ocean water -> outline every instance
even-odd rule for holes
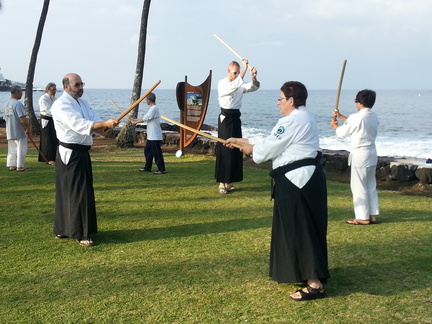
[[[380,125],[376,144],[379,156],[384,156],[414,158],[425,160],[432,157],[432,90],[377,90],[377,99],[373,109],[380,119]],[[277,121],[281,116],[277,102],[280,91],[276,90],[260,90],[244,95],[242,109],[242,124],[244,137],[267,136]],[[338,139],[329,124],[331,120],[336,98],[336,91],[330,90],[310,90],[306,108],[314,115],[320,130],[320,144],[323,149],[336,150],[349,150],[350,138]],[[123,111],[130,106],[131,90],[105,89],[85,89],[85,96],[102,119],[118,117],[120,113],[110,101],[111,98]],[[164,116],[180,121],[180,116],[175,95],[175,90],[156,89],[157,102]],[[357,90],[342,90],[339,105],[340,112],[347,116],[356,112],[354,101]],[[212,89],[209,105],[204,123],[213,126],[217,127],[217,117],[220,110],[217,100],[217,91]],[[44,93],[37,91],[33,93],[35,113],[39,116],[38,99]],[[9,93],[0,91],[0,105],[9,98]],[[147,107],[143,102],[140,106],[139,116],[143,114]],[[0,117],[4,113],[1,108]],[[57,96],[62,94],[58,91]]]

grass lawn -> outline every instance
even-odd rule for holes
[[[172,154],[165,154],[167,175],[137,172],[143,164],[142,149],[117,150],[109,148],[92,153],[99,233],[93,236],[96,246],[88,248],[79,246],[74,240],[55,240],[52,230],[54,202],[54,168],[36,161],[36,149],[30,148],[26,166],[32,168],[33,172],[9,172],[5,166],[6,148],[0,148],[0,231],[0,323],[312,323],[432,323],[432,198],[402,195],[394,191],[379,191],[381,214],[378,225],[362,226],[348,226],[344,221],[353,217],[351,195],[348,183],[329,182],[329,226],[328,237],[330,270],[332,277],[327,284],[328,298],[309,302],[293,302],[288,297],[298,286],[275,283],[268,278],[268,264],[272,208],[268,171],[246,165],[241,191],[225,195],[218,194],[214,175],[214,157],[202,155],[186,155],[178,159]]]

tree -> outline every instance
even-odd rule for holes
[[[40,127],[39,123],[36,118],[34,111],[33,104],[33,83],[38,52],[40,47],[44,26],[46,18],[48,11],[50,0],[44,0],[44,2],[38,26],[34,44],[30,60],[26,83],[24,104],[27,115],[29,118],[30,129],[32,134],[40,134]]]
[[[138,48],[138,54],[135,75],[133,88],[132,92],[131,103],[132,104],[139,99],[142,88],[143,75],[144,67],[146,44],[147,30],[148,18],[151,0],[144,0],[143,8],[142,12],[140,30],[140,34]],[[116,143],[118,147],[133,147],[135,139],[135,126],[130,123],[131,122],[126,121],[116,139]],[[137,118],[139,106],[138,104],[128,115],[133,118]]]

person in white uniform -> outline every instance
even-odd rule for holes
[[[255,68],[251,69],[252,82],[245,83],[244,78],[246,72],[248,68],[248,60],[242,59],[243,71],[240,72],[240,66],[238,62],[232,61],[228,67],[228,73],[226,77],[218,82],[218,100],[221,108],[221,112],[218,118],[218,137],[224,139],[232,137],[242,138],[240,111],[243,94],[255,91],[261,86],[257,78],[257,72]],[[231,182],[239,182],[243,180],[243,154],[237,149],[230,150],[222,145],[222,143],[217,142],[215,152],[216,157],[215,176],[216,180],[219,184],[218,191],[222,194],[238,190],[238,187],[232,185]]]
[[[73,238],[82,246],[92,246],[94,242],[89,235],[97,233],[97,223],[91,159],[88,151],[93,143],[93,135],[95,131],[102,131],[116,127],[120,123],[115,119],[101,120],[91,107],[86,99],[81,98],[84,92],[84,84],[80,76],[74,73],[68,73],[63,79],[64,92],[52,105],[51,111],[59,143],[56,159],[55,169],[56,188],[54,230],[55,238]]]
[[[55,164],[56,153],[58,144],[53,119],[52,121],[51,109],[52,105],[56,99],[55,95],[57,90],[55,83],[49,82],[45,89],[45,94],[41,96],[38,102],[40,109],[41,126],[40,143],[40,152],[38,162],[46,162],[44,157],[48,160],[48,164],[53,165]]]
[[[326,237],[327,233],[327,197],[326,180],[320,163],[321,157],[318,128],[313,116],[304,108],[308,94],[306,88],[302,83],[295,81],[285,82],[282,87],[278,103],[281,113],[286,116],[279,120],[269,136],[261,141],[251,139],[231,138],[226,140],[225,145],[231,148],[233,144],[241,145],[241,152],[251,154],[255,163],[272,160],[272,170],[270,174],[274,183],[272,194],[274,201],[272,233],[271,239],[269,276],[274,280],[280,283],[307,283],[306,287],[290,295],[292,300],[301,301],[325,297],[325,290],[323,285],[330,276],[328,269],[328,261]]]
[[[358,112],[347,117],[341,114],[340,111],[334,111],[333,116],[338,118],[345,122],[341,127],[335,117],[330,124],[336,131],[337,137],[343,137],[351,135],[351,150],[349,158],[349,164],[351,167],[351,177],[350,184],[353,197],[355,219],[347,221],[348,224],[355,225],[365,225],[374,224],[377,222],[376,218],[379,213],[379,204],[376,183],[377,152],[375,142],[377,135],[379,123],[377,116],[371,109],[374,105],[376,98],[376,92],[366,89],[357,93],[355,101]]]
[[[27,137],[30,130],[23,104],[19,101],[22,97],[22,89],[18,86],[13,86],[10,91],[11,95],[10,100],[4,104],[4,117],[6,124],[6,135],[8,142],[7,167],[11,171],[33,171],[30,169],[25,167],[25,161],[28,148]]]

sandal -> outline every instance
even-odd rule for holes
[[[319,288],[314,288],[309,285],[305,287],[306,291],[302,289],[296,291],[296,293],[299,293],[301,297],[299,298],[294,298],[291,294],[290,298],[295,301],[304,301],[317,299],[322,298],[324,298],[326,294],[324,289],[323,287]]]
[[[55,238],[58,239],[62,239],[69,238],[67,236],[63,235],[56,235]]]
[[[94,243],[91,238],[83,238],[81,239],[76,239],[77,242],[82,246],[86,247],[93,246],[94,244]]]
[[[368,221],[364,221],[368,223],[362,223],[355,219],[353,220],[346,221],[347,224],[352,225],[368,225],[371,223]]]
[[[16,171],[16,167],[11,167],[10,166],[9,171]]]
[[[26,168],[18,169],[17,167],[16,171],[21,172],[27,172],[32,171],[32,169]]]
[[[226,187],[219,187],[218,190],[220,194],[227,194],[228,192]]]
[[[237,187],[232,185],[228,185],[226,188],[227,191],[238,191],[241,190]]]

